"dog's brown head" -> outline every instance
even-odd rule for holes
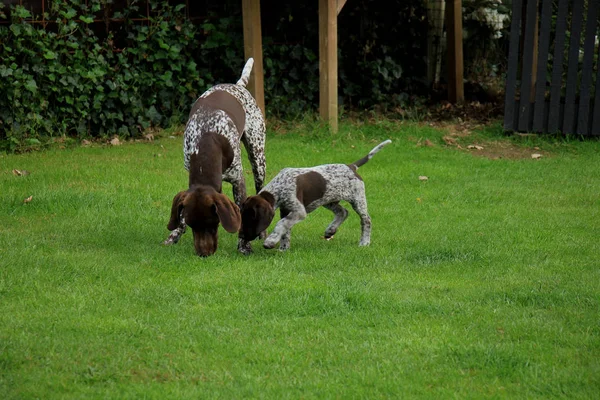
[[[242,205],[241,212],[241,228],[239,237],[247,241],[251,241],[257,238],[264,230],[268,228],[274,217],[274,199],[272,195],[266,191],[258,195],[248,197]]]
[[[217,250],[218,226],[220,222],[227,232],[234,233],[239,231],[241,223],[239,207],[226,196],[207,186],[199,186],[192,189],[180,192],[174,197],[171,210],[171,216],[167,228],[172,231],[178,227],[182,216],[185,222],[193,231],[195,249],[197,254],[204,257],[214,254]]]

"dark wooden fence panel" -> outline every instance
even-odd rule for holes
[[[548,60],[550,40],[552,12],[552,0],[543,0],[542,8],[539,47],[539,52],[537,64],[537,71],[536,76],[538,77],[535,89],[535,104],[534,115],[533,130],[540,132],[544,130],[547,125],[545,122],[547,118],[545,97],[546,93],[546,77],[548,69]]]
[[[519,58],[519,43],[521,24],[521,18],[522,8],[520,0],[513,0],[512,9],[512,17],[508,61],[507,80],[505,94],[506,96],[504,118],[504,128],[507,130],[515,130],[515,100]]]
[[[555,45],[553,63],[550,102],[548,121],[548,128],[547,132],[554,133],[559,132],[559,122],[563,118],[559,119],[559,112],[561,101],[561,92],[563,68],[563,61],[566,37],[567,19],[569,0],[560,0],[556,24]]]
[[[577,134],[587,136],[600,134],[600,64],[598,55],[600,48],[596,42],[598,35],[598,19],[600,12],[600,0],[558,0],[557,10],[553,9],[554,0],[513,0],[511,30],[506,87],[504,126],[506,131]]]
[[[588,133],[588,129],[590,117],[589,113],[590,105],[590,99],[591,87],[593,80],[593,63],[596,34],[596,27],[598,11],[598,1],[591,1],[588,5],[586,28],[585,32],[584,53],[582,67],[582,76],[580,92],[580,97],[576,133],[582,135]]]

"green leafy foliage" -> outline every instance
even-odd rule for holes
[[[131,22],[131,13],[137,12],[137,1],[132,1],[129,9],[115,17],[124,18],[125,42],[116,45],[113,30],[102,40],[91,27],[95,16],[102,8],[101,0],[80,1],[55,0],[44,17],[48,24],[45,29],[22,20],[31,17],[30,12],[18,4],[11,11],[12,24],[0,26],[0,55],[3,61],[0,67],[0,141],[6,150],[12,150],[21,142],[31,137],[64,135],[93,136],[105,136],[117,133],[123,136],[132,136],[148,126],[164,126],[183,121],[191,103],[205,85],[192,60],[198,38],[197,28],[186,19],[181,7],[170,7],[167,2],[150,1],[151,17],[147,24],[135,24]]]

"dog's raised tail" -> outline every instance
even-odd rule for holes
[[[349,166],[355,170],[367,163],[369,160],[385,146],[390,143],[392,142],[389,139],[381,143],[371,150],[366,156],[351,164]]]
[[[242,74],[240,78],[237,82],[237,85],[244,86],[244,88],[247,84],[253,67],[254,60],[251,56],[247,61],[243,69]]]

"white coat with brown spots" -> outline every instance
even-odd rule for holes
[[[280,250],[287,250],[290,246],[291,229],[296,224],[306,218],[307,214],[322,206],[333,212],[335,216],[325,231],[324,237],[329,240],[333,237],[339,227],[347,219],[348,211],[338,203],[344,201],[348,202],[361,219],[361,235],[359,246],[370,245],[371,219],[368,213],[364,182],[356,171],[386,145],[392,142],[387,140],[377,146],[366,156],[352,164],[329,164],[307,168],[285,168],[255,196],[249,196],[241,208],[242,222],[240,236],[249,241],[255,239],[271,222],[274,216],[274,212],[278,207],[281,212],[281,219],[276,225],[273,231],[262,244],[266,248],[273,248],[280,242]]]

